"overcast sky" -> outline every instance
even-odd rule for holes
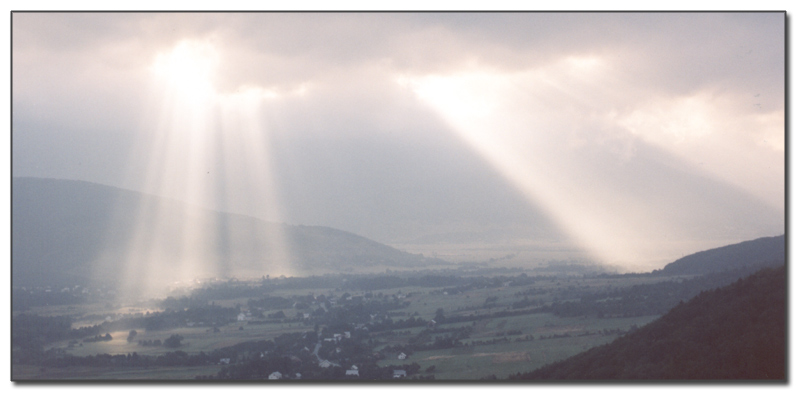
[[[14,13],[12,20],[13,175],[84,180],[181,199],[187,202],[276,221],[336,227],[389,243],[517,240],[554,237],[574,241],[600,261],[644,268],[702,247],[784,233],[784,104],[784,13],[474,13],[308,14]]]

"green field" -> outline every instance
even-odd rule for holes
[[[315,310],[328,310],[348,303],[343,300],[335,304],[328,303],[328,299],[341,297],[345,294],[362,298],[368,291],[375,302],[403,302],[401,307],[388,311],[395,322],[412,318],[431,320],[441,308],[446,319],[439,324],[395,329],[389,332],[373,332],[369,336],[373,353],[391,346],[384,358],[378,361],[378,366],[420,364],[420,375],[432,375],[441,380],[480,379],[494,375],[501,379],[518,372],[527,372],[611,341],[635,326],[641,326],[655,320],[657,316],[599,318],[594,315],[570,317],[560,317],[550,313],[531,313],[532,306],[514,310],[512,305],[524,299],[535,300],[540,305],[557,300],[563,302],[574,301],[586,293],[666,280],[662,278],[632,277],[623,278],[555,277],[534,278],[515,286],[507,282],[474,286],[443,285],[436,287],[410,286],[367,291],[336,288],[317,288],[277,289],[269,295],[291,298],[325,295],[325,303],[301,310],[293,308],[282,309],[288,319]],[[67,339],[47,345],[44,349],[62,349],[65,354],[80,356],[135,353],[153,357],[177,350],[191,354],[204,353],[246,342],[273,339],[283,334],[312,331],[318,319],[305,324],[294,321],[250,324],[246,321],[217,326],[189,326],[155,331],[139,329],[132,343],[127,341],[129,329],[113,331],[111,341],[70,343]],[[217,375],[220,366],[120,369],[71,367],[42,369],[28,365],[16,365],[13,369],[15,379],[191,379],[199,375]],[[27,313],[45,316],[72,316],[74,328],[94,325],[132,315],[137,316],[162,310],[152,303],[124,304],[103,303],[37,307]],[[432,350],[408,351],[409,358],[398,360],[395,346],[410,345],[412,338],[431,330],[428,342],[437,337],[451,337],[447,329],[469,329],[469,336],[458,341],[461,347]],[[175,333],[182,336],[181,346],[177,348],[138,345],[139,340],[165,340]],[[247,307],[248,298],[212,300],[217,307]],[[455,316],[475,316],[475,321],[451,322]],[[270,314],[278,310],[266,308],[261,313]]]
[[[610,342],[614,337],[593,336],[581,337],[515,342],[485,346],[474,346],[440,350],[435,350],[416,353],[405,360],[392,359],[379,361],[380,365],[400,365],[415,362],[419,364],[423,370],[433,365],[436,369],[431,373],[439,380],[455,380],[480,379],[494,374],[499,378],[504,378],[512,373],[530,371],[546,364],[561,360],[595,346]]]
[[[220,332],[214,333],[211,328],[201,327],[189,327],[158,331],[147,331],[139,329],[133,342],[129,343],[126,339],[129,331],[120,331],[111,333],[113,340],[105,342],[82,343],[82,346],[69,347],[68,341],[64,341],[48,346],[48,348],[65,348],[71,355],[82,356],[100,354],[126,354],[135,352],[139,354],[150,355],[157,355],[176,350],[161,346],[139,346],[137,340],[165,340],[175,333],[184,337],[179,350],[189,353],[209,352],[217,349],[234,345],[238,343],[256,340],[268,340],[285,333],[301,332],[313,329],[313,327],[306,327],[301,324],[270,324],[248,325],[244,323],[233,323],[226,326],[219,327]],[[240,325],[244,330],[239,330]]]
[[[379,365],[399,365],[417,362],[423,370],[434,365],[436,370],[431,373],[438,379],[445,380],[450,379],[455,380],[478,379],[492,375],[502,379],[513,373],[530,371],[550,363],[561,360],[596,346],[610,342],[620,335],[602,335],[594,334],[583,336],[576,335],[592,332],[615,329],[628,329],[634,325],[641,326],[654,320],[657,316],[630,318],[597,319],[591,318],[561,318],[548,314],[533,314],[529,315],[486,320],[476,324],[471,338],[463,340],[466,344],[500,338],[496,333],[511,330],[521,330],[523,335],[532,335],[535,340],[515,342],[519,336],[506,336],[510,341],[490,345],[470,346],[448,349],[424,351],[412,354],[404,360],[393,358],[379,361]],[[540,335],[546,337],[567,332],[571,337],[539,339]],[[447,328],[471,325],[470,323],[447,324]]]

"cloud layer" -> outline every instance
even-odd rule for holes
[[[544,239],[573,241],[599,260],[641,267],[711,244],[782,233],[784,226],[784,13],[356,13],[345,14],[217,13],[14,14],[13,19],[13,175],[79,179],[165,195],[206,206],[287,222],[334,226],[386,242],[504,242]],[[162,66],[177,55],[181,57],[171,75]]]

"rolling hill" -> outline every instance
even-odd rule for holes
[[[740,268],[753,268],[754,271],[759,268],[767,266],[773,266],[785,263],[786,253],[786,243],[785,235],[766,237],[699,252],[683,257],[665,266],[662,270],[652,272],[658,275],[696,275],[733,270]]]
[[[765,269],[725,287],[706,291],[685,303],[681,303],[659,319],[606,345],[596,347],[560,362],[549,365],[529,373],[512,375],[510,379],[568,381],[585,380],[598,381],[647,380],[786,380],[786,306],[787,294],[786,267],[780,266]]]
[[[30,178],[12,178],[12,282],[14,286],[85,283],[95,281],[115,283],[124,277],[143,277],[142,272],[167,282],[182,276],[181,271],[195,265],[186,262],[202,263],[196,276],[240,276],[272,274],[302,275],[344,271],[381,270],[385,267],[408,267],[447,263],[442,261],[408,253],[348,232],[325,227],[277,224],[246,216],[218,212],[190,206],[181,202],[102,185],[78,181]]]

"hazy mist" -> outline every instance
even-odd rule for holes
[[[508,253],[543,241],[562,244],[596,261],[637,270],[651,270],[692,251],[785,232],[784,13],[519,13],[185,14],[14,14],[13,19],[13,121],[12,130],[13,176],[82,180],[165,197],[211,209],[246,215],[273,222],[334,227],[390,245],[422,247],[425,252],[465,245],[502,246]],[[177,227],[165,217],[163,229],[133,228],[129,252],[138,252],[160,233],[189,242],[226,232],[188,219]],[[203,252],[187,243],[186,256]]]

